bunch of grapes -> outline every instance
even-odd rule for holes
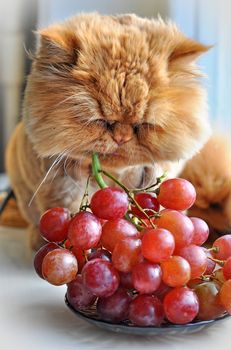
[[[43,214],[40,221],[40,233],[47,242],[36,254],[34,262],[35,269],[39,276],[54,285],[67,285],[67,299],[75,310],[86,310],[94,304],[100,319],[115,323],[126,321],[136,326],[159,326],[165,322],[177,324],[185,324],[195,320],[208,320],[218,318],[226,312],[231,313],[231,235],[222,236],[216,240],[210,249],[202,247],[209,235],[209,228],[203,220],[195,217],[188,217],[183,213],[195,203],[196,193],[192,184],[186,180],[178,178],[163,181],[162,177],[157,179],[156,183],[143,189],[129,189],[108,173],[101,169],[96,154],[93,158],[93,174],[101,189],[94,193],[89,203],[87,189],[86,189],[79,212],[73,215],[66,208],[52,208]],[[106,187],[102,174],[114,180],[117,187]]]

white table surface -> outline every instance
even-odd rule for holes
[[[111,350],[135,349],[182,350],[200,349],[207,350],[231,350],[231,318],[198,333],[192,335],[143,337],[112,333],[101,330],[77,318],[66,308],[64,301],[65,287],[55,287],[38,278],[33,269],[32,264],[33,257],[27,245],[27,238],[24,230],[0,228],[0,350],[7,350],[77,350],[88,349]]]

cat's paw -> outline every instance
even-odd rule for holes
[[[188,162],[180,176],[190,181],[195,186],[197,193],[197,198],[195,204],[189,211],[189,216],[198,216],[205,220],[211,228],[219,234],[231,234],[231,146],[228,140],[222,137],[213,136],[199,153]]]

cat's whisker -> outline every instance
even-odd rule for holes
[[[46,173],[43,179],[40,183],[33,195],[28,204],[28,207],[30,207],[35,197],[41,188],[42,186],[46,181],[48,177],[52,170],[59,160],[60,156],[59,154],[57,157],[51,165],[47,172]]]

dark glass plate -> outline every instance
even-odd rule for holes
[[[162,324],[161,327],[155,327],[151,326],[147,327],[142,327],[134,326],[127,321],[116,324],[101,320],[97,314],[95,305],[83,311],[78,311],[73,308],[65,296],[65,302],[68,308],[78,317],[84,320],[89,323],[106,330],[115,332],[120,333],[130,334],[145,335],[153,335],[168,334],[168,335],[192,333],[198,332],[204,328],[211,326],[216,323],[229,317],[230,316],[226,313],[222,316],[214,320],[204,321],[195,321],[191,323],[184,325],[176,325],[169,323]]]

